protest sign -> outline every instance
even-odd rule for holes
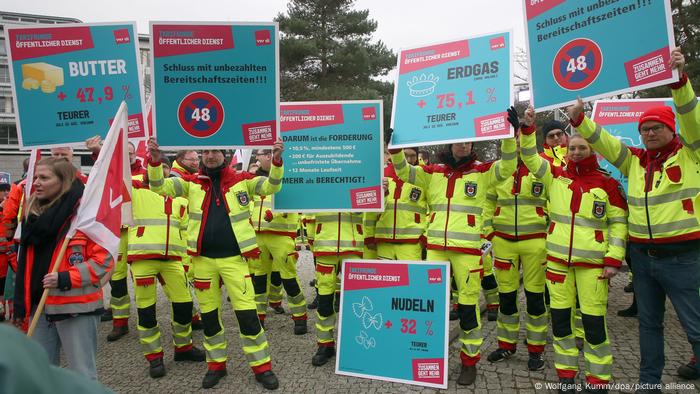
[[[492,34],[400,50],[398,58],[398,76],[395,86],[392,117],[393,136],[390,146],[396,148],[507,138],[514,135],[507,118],[506,109],[513,103],[512,82],[512,49],[510,31]]]
[[[670,83],[678,80],[678,72],[669,67],[670,51],[675,47],[670,3],[666,0],[524,0],[524,11],[529,60],[530,81],[533,105],[539,110],[547,110],[574,103],[578,96],[588,100],[639,90]]]
[[[144,139],[147,134],[142,111],[143,103],[143,89],[139,67],[138,40],[134,23],[97,23],[93,24],[65,24],[46,26],[5,26],[14,100],[16,104],[18,138],[21,149],[84,145],[85,140],[95,135],[105,136],[122,101],[128,105],[129,138]]]
[[[230,22],[208,23],[186,22],[151,22],[151,51],[153,55],[153,68],[152,89],[154,96],[154,132],[163,148],[242,148],[248,146],[272,146],[278,136],[279,124],[279,52],[277,23],[248,23]]]
[[[601,126],[627,146],[633,148],[645,149],[638,128],[639,117],[647,110],[654,107],[663,106],[668,106],[675,109],[672,98],[660,99],[640,99],[618,100],[599,100],[594,103],[591,119]],[[627,191],[628,182],[627,178],[621,174],[619,170],[605,159],[601,157],[599,161],[601,168],[609,172],[613,178],[619,181],[623,186]],[[679,127],[678,121],[675,122],[677,131]]]
[[[382,185],[383,173],[383,163],[382,102],[378,100],[368,101],[351,101],[283,103],[281,107],[281,134],[286,147],[283,156],[285,167],[282,190],[274,195],[273,204],[275,212],[315,212],[332,211],[355,212],[382,211],[384,206]]]
[[[450,273],[448,263],[423,261],[345,260],[342,267],[342,288],[340,320],[338,324],[338,355],[336,361],[336,373],[345,375],[447,389],[447,378],[449,295]]]

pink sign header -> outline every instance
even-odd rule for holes
[[[92,35],[89,27],[49,27],[45,28],[29,28],[11,29],[9,32],[10,40],[9,44],[13,60],[20,60],[72,52],[87,49],[91,49],[94,47]]]
[[[469,40],[462,40],[460,41],[450,42],[402,51],[400,57],[399,73],[404,74],[469,57]]]
[[[593,118],[598,125],[604,126],[613,124],[636,123],[644,112],[649,109],[654,107],[665,106],[665,102],[661,100],[657,101],[628,101],[620,100],[612,102],[600,102],[596,105],[596,109]]]
[[[409,285],[408,264],[376,263],[364,262],[360,261],[346,264],[346,270],[344,274],[344,286],[345,290],[356,290],[405,286]]]
[[[220,25],[153,25],[153,39],[154,57],[162,57],[230,49],[234,49],[234,44],[232,26]]]
[[[280,108],[280,127],[282,132],[286,132],[317,127],[343,124],[344,120],[342,104],[311,104],[307,105],[282,105]]]

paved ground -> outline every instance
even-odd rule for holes
[[[266,323],[273,362],[273,368],[280,380],[280,392],[299,393],[325,392],[332,393],[395,393],[410,392],[435,393],[439,390],[335,375],[333,362],[321,367],[312,367],[310,360],[316,348],[313,330],[314,313],[310,315],[310,333],[304,336],[293,336],[292,331],[293,324],[288,315],[275,315],[271,310]],[[118,393],[175,393],[202,392],[201,380],[206,370],[206,363],[175,363],[172,359],[172,347],[165,346],[167,375],[155,381],[148,376],[148,365],[139,350],[134,307],[132,302],[132,318],[130,322],[130,333],[119,341],[110,343],[105,339],[111,328],[111,323],[102,323],[100,330],[98,369],[100,381]],[[526,367],[527,353],[524,347],[508,361],[492,365],[485,360],[489,352],[496,348],[495,322],[484,322],[483,360],[479,365],[479,373],[475,385],[467,389],[459,387],[459,392],[492,393],[522,393],[545,392],[547,382],[558,382],[553,366],[551,342],[546,348],[547,370],[540,372],[529,372]],[[632,385],[637,381],[639,358],[636,318],[619,318],[615,312],[628,306],[632,298],[622,290],[627,280],[626,275],[619,275],[614,279],[611,291],[608,324],[615,359],[612,383]],[[229,340],[228,374],[212,392],[263,392],[246,364],[238,343],[238,331],[229,305],[224,311],[224,322]],[[666,366],[663,379],[666,384],[685,384],[688,389],[670,389],[663,392],[696,393],[700,391],[700,381],[681,381],[675,374],[676,367],[687,362],[691,354],[685,337],[672,307],[669,302],[666,317]],[[460,342],[454,341],[451,346],[449,385],[447,392],[457,392],[455,380],[460,368],[458,354]],[[159,305],[159,323],[163,330],[164,343],[170,343],[169,307],[162,296]],[[313,275],[312,264],[307,260],[300,262],[300,274],[305,287]],[[202,331],[196,331],[194,337],[195,344],[201,347]],[[311,289],[305,288],[306,297],[311,299]],[[620,390],[628,393],[632,390]],[[452,323],[453,330],[457,323]]]

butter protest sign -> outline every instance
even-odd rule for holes
[[[5,30],[10,66],[10,72],[18,122],[18,138],[21,149],[47,148],[59,146],[82,145],[87,138],[97,135],[104,137],[121,102],[125,101],[128,107],[129,139],[146,139],[147,133],[143,113],[143,86],[139,68],[136,30],[134,23],[105,23],[101,24],[68,24],[52,26],[7,26]]]

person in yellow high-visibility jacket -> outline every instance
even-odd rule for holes
[[[315,214],[316,229],[312,249],[316,262],[316,284],[318,288],[319,299],[316,313],[317,317],[316,329],[318,349],[316,353],[312,358],[312,365],[319,366],[326,364],[335,354],[334,328],[336,321],[336,311],[334,307],[334,298],[338,288],[336,279],[343,260],[362,258],[364,249],[363,220],[363,213],[338,213],[324,212]]]
[[[269,347],[265,332],[257,316],[253,286],[247,259],[257,257],[261,251],[257,245],[255,232],[249,220],[252,195],[269,195],[281,190],[283,171],[282,160],[283,142],[275,142],[273,164],[269,177],[255,176],[246,172],[238,172],[227,165],[225,152],[221,150],[204,150],[199,175],[180,178],[164,178],[160,162],[161,154],[153,137],[148,143],[151,160],[148,167],[149,188],[157,193],[173,197],[187,197],[189,206],[188,237],[187,243],[188,253],[193,256],[196,295],[200,304],[204,329],[204,343],[208,368],[202,382],[202,388],[212,388],[226,375],[227,341],[219,310],[221,306],[221,282],[225,286],[239,324],[241,344],[248,363],[258,381],[267,389],[275,389],[279,387],[278,379],[272,371]]]
[[[273,213],[271,199],[265,196],[255,196],[252,219],[261,253],[259,257],[249,262],[254,275],[253,280],[258,316],[264,327],[268,303],[268,294],[274,283],[271,276],[276,272],[288,296],[288,303],[294,323],[294,335],[302,335],[307,333],[307,318],[306,301],[297,276],[296,264],[297,258],[295,239],[299,225],[299,213]],[[258,150],[257,157],[261,165],[256,174],[267,176],[271,167],[271,150]],[[271,305],[281,307],[281,289],[279,293],[279,301],[275,300],[276,305]]]
[[[551,298],[551,312],[555,351],[554,362],[561,383],[566,387],[573,387],[578,368],[578,350],[576,346],[571,316],[575,307],[577,293],[580,304],[585,337],[584,348],[586,383],[595,390],[604,389],[611,378],[613,357],[610,342],[607,334],[606,315],[608,296],[608,280],[616,274],[625,256],[627,236],[627,204],[620,183],[599,168],[596,157],[588,143],[579,134],[569,137],[567,166],[563,168],[552,166],[549,161],[537,155],[535,145],[534,108],[526,109],[524,126],[521,130],[521,157],[526,166],[549,190],[549,212],[550,222],[546,237],[547,266],[545,275]]]
[[[457,383],[461,385],[468,385],[473,383],[476,377],[476,365],[480,359],[480,350],[483,339],[478,308],[478,301],[483,273],[481,251],[483,227],[482,208],[485,203],[486,192],[491,184],[502,181],[514,171],[516,163],[516,146],[514,138],[502,140],[502,160],[490,163],[481,163],[477,161],[471,143],[456,143],[449,145],[442,157],[444,164],[421,167],[408,165],[402,150],[392,150],[392,161],[398,177],[405,182],[418,186],[427,191],[427,201],[431,216],[428,224],[427,237],[427,261],[450,261],[459,294],[458,298],[462,348],[461,353],[462,368]]]
[[[135,288],[135,301],[137,306],[139,339],[143,353],[149,362],[149,373],[152,378],[162,377],[166,373],[163,361],[163,352],[160,329],[156,320],[157,282],[161,282],[165,293],[172,305],[172,318],[173,344],[175,348],[175,361],[205,361],[205,352],[192,345],[192,332],[191,325],[193,302],[188,288],[186,274],[180,260],[187,255],[186,239],[181,236],[181,222],[185,221],[187,216],[187,201],[181,198],[175,199],[160,196],[148,189],[148,184],[142,181],[133,181],[132,201],[134,225],[129,228],[127,253]]]
[[[484,210],[485,224],[485,232],[493,244],[494,265],[497,272],[500,306],[497,323],[498,348],[487,357],[489,362],[500,362],[512,356],[516,351],[520,327],[518,291],[520,287],[520,268],[523,273],[523,285],[526,298],[526,331],[528,354],[528,370],[535,371],[543,369],[545,364],[542,356],[546,342],[548,321],[545,304],[545,240],[548,221],[547,212],[548,189],[531,173],[523,162],[519,159],[516,171],[503,182],[492,185],[487,194],[487,204]],[[517,114],[512,112],[511,117],[517,120]]]
[[[676,117],[672,108],[664,106],[650,108],[641,115],[638,122],[638,129],[645,149],[628,147],[584,115],[582,101],[568,109],[572,124],[599,152],[628,178],[629,228],[630,254],[633,261],[633,284],[637,302],[639,320],[640,364],[640,384],[660,384],[664,365],[664,316],[666,296],[672,301],[696,357],[700,357],[700,236],[700,226],[693,201],[700,189],[700,105],[688,77],[684,72],[685,59],[679,48],[671,52],[670,68],[677,68],[681,77],[677,82],[670,85],[679,126],[676,134]],[[700,376],[698,365],[694,363],[695,376]]]
[[[130,297],[128,292],[127,283],[128,270],[127,253],[128,227],[122,227],[120,237],[119,255],[109,281],[111,288],[110,307],[112,318],[113,330],[107,335],[107,341],[116,341],[128,333],[128,320],[130,316]],[[141,161],[136,156],[136,147],[132,142],[128,142],[128,150],[132,179],[142,181],[146,171]],[[91,151],[93,160],[96,160],[101,149],[102,141],[101,136],[95,136],[85,140],[86,148]]]
[[[376,254],[379,259],[395,260],[410,260],[417,261],[421,260],[422,248],[425,240],[424,236],[427,226],[427,204],[425,190],[415,185],[405,182],[398,178],[392,164],[388,162],[384,168],[385,200],[384,212],[370,212],[364,214],[365,246],[369,244],[375,245]],[[418,161],[417,148],[404,148],[404,153],[409,164],[416,165]],[[364,259],[373,258],[367,256],[366,250]]]

